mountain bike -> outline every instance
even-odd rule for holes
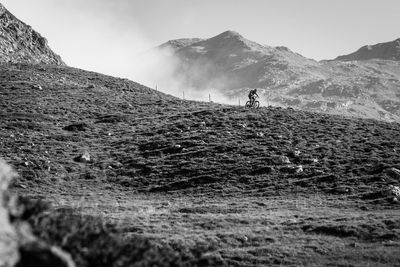
[[[259,101],[258,101],[254,99],[255,100],[251,101],[250,100],[246,102],[245,107],[246,108],[255,109],[259,108],[260,104]]]

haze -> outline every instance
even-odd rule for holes
[[[363,0],[338,0],[334,1],[322,0],[250,0],[217,0],[148,0],[144,1],[132,0],[3,0],[2,3],[15,15],[46,37],[54,51],[59,54],[68,65],[112,75],[137,80],[133,72],[136,55],[171,39],[190,37],[208,38],[227,30],[235,30],[248,39],[271,46],[286,46],[304,56],[318,60],[334,58],[339,55],[350,53],[364,45],[390,41],[400,37],[399,25],[400,2],[396,0],[367,1]]]

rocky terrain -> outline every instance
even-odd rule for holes
[[[265,107],[251,111],[239,106],[181,100],[131,81],[69,67],[62,64],[32,64],[31,60],[15,63],[5,59],[0,65],[0,159],[0,185],[0,266],[105,266],[386,266],[400,266],[400,187],[400,123],[359,119],[277,107]],[[311,68],[319,63],[301,57],[284,48],[280,48],[279,57],[299,62],[308,61]],[[241,40],[256,53],[251,55],[253,60],[260,60],[260,55],[278,48],[267,48]],[[170,43],[178,47],[193,44],[192,39]],[[230,60],[214,56],[223,63]],[[232,43],[241,36],[234,34]]]
[[[236,102],[238,98],[245,98],[249,88],[258,88],[262,93],[262,104],[296,108],[333,114],[339,114],[364,118],[373,118],[388,121],[400,121],[400,100],[399,96],[400,80],[399,44],[398,40],[392,42],[365,47],[351,55],[339,57],[335,60],[318,62],[304,57],[284,47],[272,47],[258,44],[246,39],[237,32],[228,31],[211,38],[203,40],[193,39],[185,39],[185,43],[175,39],[162,45],[158,49],[164,50],[169,47],[172,52],[174,60],[169,60],[173,75],[172,79],[179,81],[179,86],[185,88],[192,88],[198,91],[218,91]],[[166,83],[160,79],[159,84]]]
[[[64,64],[60,57],[51,50],[47,44],[47,40],[29,26],[18,19],[12,14],[0,3],[0,61],[5,62],[19,63],[20,62],[41,63],[61,65]]]

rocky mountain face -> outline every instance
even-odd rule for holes
[[[364,46],[355,52],[350,54],[337,57],[336,60],[348,61],[359,60],[379,59],[386,60],[395,60],[400,61],[400,38],[391,42],[381,43],[374,45],[368,45]]]
[[[39,63],[61,65],[65,64],[60,57],[51,50],[47,43],[47,40],[34,30],[33,30],[31,26],[27,25],[18,19],[12,14],[0,3],[0,62],[25,63]]]
[[[167,42],[160,46],[160,48],[172,48],[173,50],[177,50],[184,47],[191,45],[191,44],[199,42],[203,40],[204,39],[198,38],[183,38],[181,39],[171,40]]]
[[[347,115],[359,117],[380,119],[390,121],[400,121],[400,61],[386,59],[395,59],[398,41],[371,47],[371,56],[362,56],[356,52],[357,56],[340,57],[336,60],[319,62],[304,57],[284,47],[273,47],[257,44],[232,31],[228,31],[211,38],[197,42],[193,39],[185,43],[176,41],[170,41],[164,44],[160,48],[170,47],[179,64],[173,64],[175,78],[181,82],[181,86],[201,91],[215,89],[232,99],[246,99],[248,88],[259,88],[262,104],[267,105],[289,106],[300,109]],[[352,58],[361,60],[355,61],[347,61]]]

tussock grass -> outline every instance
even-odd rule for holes
[[[33,202],[25,199],[24,202],[27,208],[24,216],[31,224],[36,235],[50,244],[58,246],[70,253],[72,257],[78,266],[86,267],[137,266],[224,266],[225,262],[220,258],[213,254],[212,247],[202,244],[189,249],[182,244],[176,243],[168,244],[137,235],[129,236],[120,233],[116,225],[105,222],[100,216],[92,216],[79,214],[73,209],[68,208],[60,209],[53,209],[48,207],[44,202],[38,201]]]

